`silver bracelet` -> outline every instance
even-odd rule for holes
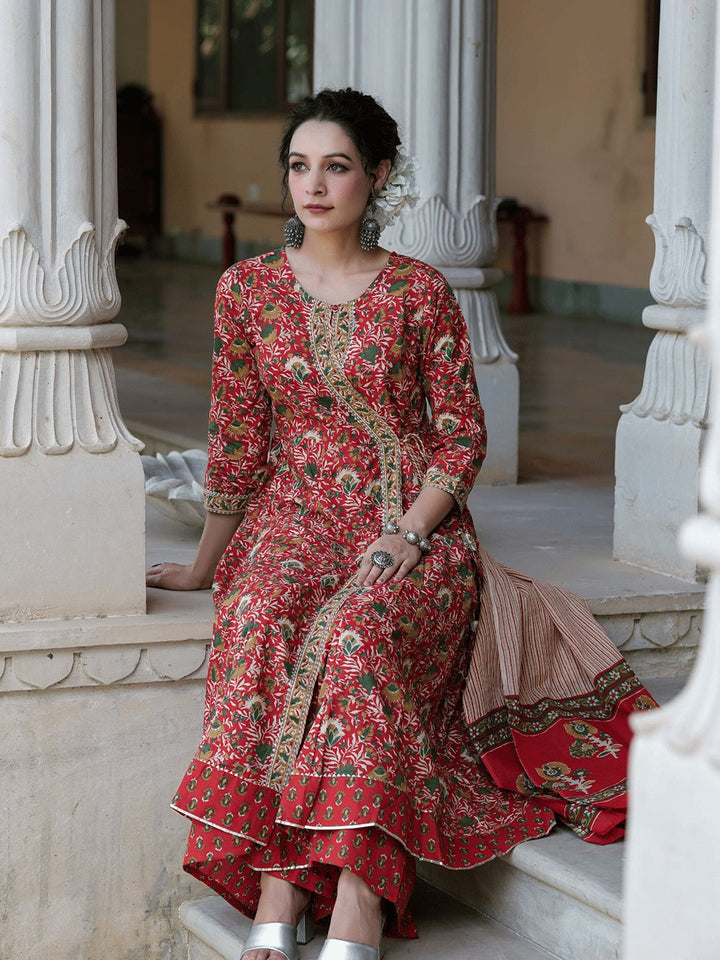
[[[429,539],[421,536],[416,531],[408,530],[401,530],[399,526],[394,521],[390,520],[383,526],[383,533],[391,535],[400,534],[407,542],[419,548],[422,553],[428,553],[432,550],[432,545]]]

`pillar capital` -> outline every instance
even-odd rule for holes
[[[114,268],[115,244],[126,225],[117,216],[114,48],[114,0],[62,0],[17,5],[13,0],[0,0],[0,17],[5,27],[0,33],[0,131],[0,304],[0,325],[87,324],[106,322],[118,313],[120,302]]]
[[[126,228],[124,221],[117,220],[105,251],[99,249],[96,228],[90,223],[81,224],[76,235],[54,260],[48,260],[35,245],[22,225],[13,223],[0,241],[0,327],[17,326],[79,325],[98,324],[111,320],[120,310],[120,296],[115,273],[114,260],[117,241]]]
[[[466,210],[454,211],[447,200],[438,195],[422,199],[411,215],[402,220],[390,235],[397,246],[407,254],[429,262],[439,267],[462,268],[478,268],[491,265],[496,255],[498,242],[494,200],[477,195]],[[500,270],[494,276],[503,277]]]

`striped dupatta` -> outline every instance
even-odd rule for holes
[[[627,805],[627,769],[630,732],[628,717],[631,712],[658,706],[611,641],[599,626],[583,600],[552,585],[521,574],[499,563],[479,546],[477,554],[483,586],[479,620],[463,696],[464,714],[472,745],[498,786],[534,798],[549,807],[584,840],[607,844],[623,836]]]

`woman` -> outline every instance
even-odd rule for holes
[[[446,281],[434,268],[377,246],[378,219],[387,218],[391,198],[404,202],[410,197],[386,181],[397,176],[399,139],[395,122],[374,99],[352,90],[322,92],[304,101],[289,116],[279,154],[297,216],[289,222],[285,249],[232,266],[218,283],[206,505],[209,512],[195,560],[189,567],[166,563],[148,572],[148,585],[181,590],[215,587],[216,616],[202,742],[173,806],[193,820],[185,868],[255,920],[243,960],[296,958],[295,924],[310,910],[315,918],[331,915],[322,960],[377,960],[384,921],[392,934],[415,936],[408,910],[416,857],[466,869],[549,831],[556,811],[573,822],[572,812],[594,782],[556,753],[558,717],[583,759],[602,752],[617,760],[617,709],[643,704],[641,687],[626,669],[606,711],[613,734],[589,724],[576,712],[556,708],[553,723],[519,731],[525,718],[512,696],[494,699],[502,670],[491,649],[499,630],[488,619],[497,605],[512,606],[506,575],[478,547],[465,502],[485,453],[484,426],[464,321]],[[614,839],[623,806],[615,764],[601,791],[593,790],[590,839]],[[515,757],[531,738],[531,764],[541,761],[538,775]],[[537,733],[554,736],[548,756],[533,753]],[[593,698],[595,720],[603,713],[591,679],[584,687]],[[564,656],[546,647],[550,673]],[[574,826],[588,821],[587,803]],[[479,605],[480,582],[490,600]],[[471,749],[470,733],[486,762]]]

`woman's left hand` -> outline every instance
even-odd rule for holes
[[[388,534],[382,536],[371,544],[362,556],[357,577],[357,584],[368,587],[377,584],[383,584],[389,582],[399,582],[416,566],[422,557],[422,553],[418,546],[408,543],[401,534]],[[390,555],[393,559],[393,565],[385,567],[381,567],[372,562],[372,555],[378,551],[383,552]]]

